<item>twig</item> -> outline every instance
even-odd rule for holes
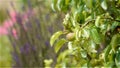
[[[84,25],[83,23],[83,26],[80,27],[83,28],[88,24],[93,21],[95,21],[95,19],[91,19],[91,20],[86,21]]]
[[[111,18],[102,18],[104,19],[108,19],[112,21],[120,22],[120,20],[116,20]]]
[[[84,25],[80,27],[83,28],[91,22],[96,20],[97,19],[92,19],[87,21],[86,20],[85,24],[82,24]],[[120,20],[117,20],[109,18],[100,18],[103,19],[108,19],[112,21],[120,22]]]

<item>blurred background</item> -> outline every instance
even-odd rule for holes
[[[18,6],[19,7],[21,3],[20,0],[0,0],[0,68],[5,67],[11,67],[12,58],[10,53],[12,49],[11,44],[7,36],[4,32],[4,29],[2,29],[4,25],[3,25],[5,20],[9,19],[8,18],[8,16],[6,10],[13,11],[13,9],[10,2],[13,2],[16,6],[16,10]]]
[[[54,67],[56,60],[57,54],[55,54],[54,49],[50,46],[49,41],[50,38],[52,34],[58,30],[62,30],[63,28],[61,24],[62,20],[63,20],[64,14],[59,12],[56,12],[52,11],[50,3],[51,3],[51,0],[0,0],[0,68],[4,68],[4,67],[8,68],[17,67],[43,67],[49,65]],[[64,50],[65,48],[66,47],[61,48]],[[53,62],[52,64],[50,63]]]

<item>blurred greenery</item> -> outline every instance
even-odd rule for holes
[[[0,52],[1,50],[0,55],[1,58],[0,63],[0,67],[8,67],[15,66],[16,63],[16,66],[30,66],[30,65],[33,66],[38,66],[32,63],[31,65],[32,60],[33,60],[35,59],[33,58],[30,60],[27,60],[28,59],[29,59],[28,56],[24,55],[23,56],[21,52],[20,54],[18,50],[18,52],[14,51],[15,49],[11,49],[14,47],[11,47],[10,43],[14,44],[12,43],[16,43],[16,49],[18,49],[19,51],[21,47],[22,48],[23,45],[21,44],[25,44],[23,42],[27,43],[28,42],[30,41],[28,40],[33,40],[29,43],[33,43],[31,44],[34,45],[39,49],[38,53],[40,53],[39,56],[36,56],[31,53],[29,56],[30,56],[30,55],[34,57],[39,57],[40,55],[40,58],[36,60],[41,60],[45,59],[45,60],[49,59],[53,59],[55,61],[52,64],[53,67],[56,62],[56,53],[55,55],[54,51],[52,47],[50,47],[49,42],[50,37],[52,34],[54,32],[58,30],[64,28],[62,27],[61,26],[62,18],[63,18],[61,13],[57,14],[53,12],[50,6],[50,2],[49,5],[47,2],[49,1],[41,0],[38,3],[38,0],[22,0],[25,1],[21,4],[19,9],[13,8],[17,6],[12,4],[13,9],[17,12],[20,13],[24,13],[24,12],[26,13],[29,9],[30,8],[31,8],[30,4],[32,4],[32,7],[34,11],[35,9],[35,13],[38,13],[33,17],[35,18],[28,18],[28,21],[32,21],[29,24],[33,23],[32,24],[33,27],[37,23],[37,24],[39,27],[38,26],[36,31],[36,29],[32,27],[32,30],[31,31],[27,31],[29,32],[28,34],[30,37],[30,39],[26,38],[27,34],[21,29],[20,31],[25,35],[23,36],[24,35],[20,35],[20,39],[15,39],[12,34],[11,38],[12,36],[12,41],[10,40],[11,42],[9,42],[8,38],[7,36],[1,36],[0,39]],[[22,64],[22,65],[19,64],[17,65],[16,59],[14,59],[15,55],[14,57],[13,53],[18,53],[17,55],[18,57],[18,54],[21,55],[18,59],[20,59]],[[6,20],[6,16],[8,16],[2,12],[4,11],[0,11],[3,13],[0,13],[1,16],[0,17],[1,23]],[[39,38],[41,39],[38,39],[34,38],[36,34],[41,37]],[[25,60],[20,58],[21,56],[24,57],[26,57],[26,60]],[[42,63],[44,62],[42,61],[38,62],[36,62],[36,64],[38,63]],[[41,59],[41,55],[42,53],[43,57]],[[34,19],[35,19],[38,18],[35,22]],[[24,40],[22,37],[24,37],[25,36]],[[43,63],[48,63],[49,62],[45,62]],[[42,66],[43,66],[43,64],[39,65]],[[19,25],[19,27],[23,27],[21,26]],[[34,43],[34,41],[36,42],[38,43]],[[34,35],[31,34],[34,33]],[[28,11],[31,12],[32,12],[32,11]],[[24,63],[27,62],[29,63]],[[14,26],[13,28],[15,28]],[[28,2],[29,1],[31,2]],[[10,39],[10,36],[9,38]]]
[[[120,0],[22,0],[20,1],[16,0],[17,2],[16,1],[17,6],[10,3],[12,7],[12,9],[16,11],[16,15],[17,23],[11,28],[15,29],[16,29],[19,34],[20,32],[19,39],[14,38],[12,33],[12,29],[11,30],[11,35],[7,36],[8,35],[4,35],[0,36],[0,68],[10,68],[13,66],[20,66],[29,67],[34,66],[32,67],[39,66],[46,66],[46,68],[50,66],[59,68],[64,67],[62,68],[71,67],[86,67],[84,68],[95,67],[97,68],[102,67],[119,68],[120,66],[120,8]],[[0,9],[0,26],[8,17],[7,13],[6,15],[6,10]],[[27,16],[27,11],[29,12],[27,21],[25,21],[26,20],[21,21],[24,17],[24,11]],[[32,50],[29,51],[29,50],[32,45],[37,49],[33,52]],[[29,31],[24,30],[23,26],[27,26],[28,30]],[[67,45],[68,49],[66,51],[64,45]],[[35,11],[35,15],[32,16],[32,9],[34,13]],[[24,21],[25,25],[21,25],[21,23]],[[13,45],[18,45],[14,47],[10,47]],[[27,50],[28,50],[29,54],[26,54]],[[0,0],[2,4],[3,1],[4,0]],[[18,8],[18,4],[19,2],[20,6]],[[26,42],[27,44],[31,46],[27,46]],[[17,63],[17,60],[21,60],[19,61]],[[63,25],[60,23],[63,22]],[[54,32],[55,32],[57,33],[53,34]],[[54,35],[51,37],[52,34]],[[23,17],[22,15],[23,12]],[[60,30],[62,31],[57,31]],[[16,57],[17,54],[17,59]]]
[[[0,9],[0,25],[2,25],[5,19],[7,19],[8,16],[7,15],[6,11],[4,9]]]
[[[4,36],[0,36],[0,68],[5,68],[3,67],[11,68],[11,64],[12,60],[10,52],[12,48],[11,49],[10,43],[7,36],[3,35]]]

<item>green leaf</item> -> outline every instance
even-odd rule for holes
[[[90,30],[89,29],[85,29],[85,27],[82,31],[83,35],[82,33],[82,37],[85,37],[87,40],[90,36]]]
[[[81,53],[82,58],[86,58],[87,56],[87,52],[83,50],[79,53]]]
[[[105,10],[107,10],[107,4],[106,0],[105,0],[101,3],[101,7]]]
[[[52,59],[46,59],[44,60],[45,66],[45,68],[50,67],[53,61]]]
[[[108,45],[106,49],[105,50],[104,56],[105,54],[104,61],[107,62],[108,60],[108,56],[111,49],[112,48],[111,45]]]
[[[98,16],[95,22],[95,26],[98,27],[99,27],[100,23],[100,16]]]
[[[105,67],[113,68],[114,64],[114,63],[115,62],[112,61],[108,62],[106,65],[105,63]]]
[[[63,32],[61,31],[57,31],[59,32],[54,33],[51,38],[50,40],[50,44],[52,47],[54,43],[58,38],[59,36],[63,34]]]
[[[120,67],[120,48],[119,46],[119,50],[118,50],[115,58],[115,62],[118,68]]]
[[[80,36],[79,37],[80,33],[80,31],[77,27],[75,30],[75,37],[77,41],[79,40]]]
[[[118,25],[119,27],[119,22],[113,22],[111,27],[111,31],[115,31],[114,30]]]
[[[57,59],[57,63],[58,62],[64,61],[65,57],[71,53],[73,51],[69,50],[65,50],[64,52],[60,53],[60,54]]]
[[[88,8],[92,8],[93,6],[93,0],[84,0],[86,4],[86,5]]]
[[[72,49],[73,47],[72,46],[72,42],[68,42],[68,49]]]
[[[85,17],[83,13],[82,13],[84,5],[81,5],[78,10],[74,12],[74,20],[79,23],[82,24],[80,23],[84,23],[85,19]]]
[[[97,53],[97,50],[94,49],[96,49],[96,45],[94,41],[92,40],[91,40],[87,43],[90,45],[86,47],[88,52],[90,53],[94,53],[92,54]]]
[[[112,38],[110,45],[112,45],[112,49],[115,53],[117,47],[120,46],[120,34],[115,34]]]
[[[55,52],[57,53],[63,45],[64,43],[65,45],[66,41],[65,39],[61,39],[56,43],[55,48]]]
[[[65,4],[65,1],[63,0],[58,0],[57,5],[58,10],[61,11],[64,5],[64,8],[65,6],[64,2]]]
[[[100,44],[102,40],[101,41],[101,37],[96,28],[92,28],[90,32],[91,33],[91,37],[96,44]]]
[[[51,0],[53,1],[51,5],[52,10],[55,11],[57,10],[56,6],[57,2],[57,0]]]
[[[65,0],[65,4],[68,5],[70,1],[71,0]]]

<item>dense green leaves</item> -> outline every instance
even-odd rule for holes
[[[116,54],[115,61],[118,68],[120,67],[120,46]]]
[[[96,44],[100,44],[101,42],[101,37],[96,28],[92,28],[91,31],[91,37]]]
[[[70,67],[74,66],[74,67],[78,66],[83,67],[83,66],[88,67],[105,67],[103,66],[112,67],[119,67],[120,63],[119,58],[118,58],[120,55],[119,56],[120,38],[120,15],[120,8],[119,10],[120,4],[120,0],[63,0],[58,0],[57,2],[57,6],[56,6],[59,10],[59,11],[63,12],[66,10],[67,13],[66,14],[63,22],[64,30],[62,31],[68,31],[68,33],[63,35],[66,35],[66,39],[68,40],[68,49],[59,55],[58,58],[60,60],[59,56],[60,57],[65,57],[61,59],[63,60],[61,61],[59,61],[57,65],[61,65],[63,63],[65,68],[66,66]],[[74,62],[75,63],[67,62],[70,61]],[[54,48],[57,49],[57,48],[58,47]],[[65,7],[67,6],[67,8]],[[69,6],[69,10],[68,8]],[[66,4],[67,2],[67,5]],[[62,9],[63,8],[65,9]],[[59,40],[58,41],[59,43]],[[59,50],[59,47],[58,48]],[[71,53],[68,53],[69,52]]]
[[[108,61],[108,57],[109,53],[110,52],[112,47],[110,46],[112,45],[108,45],[106,48],[104,55],[105,55],[104,60],[106,63]]]
[[[86,4],[87,7],[89,8],[93,8],[93,0],[84,0]]]
[[[65,11],[70,7],[68,7],[70,0],[51,0],[53,1],[51,5],[52,9],[55,11]]]
[[[116,48],[117,50],[119,46],[120,48],[120,34],[117,34],[113,36],[111,40],[111,43],[110,43],[114,52],[116,51]]]

